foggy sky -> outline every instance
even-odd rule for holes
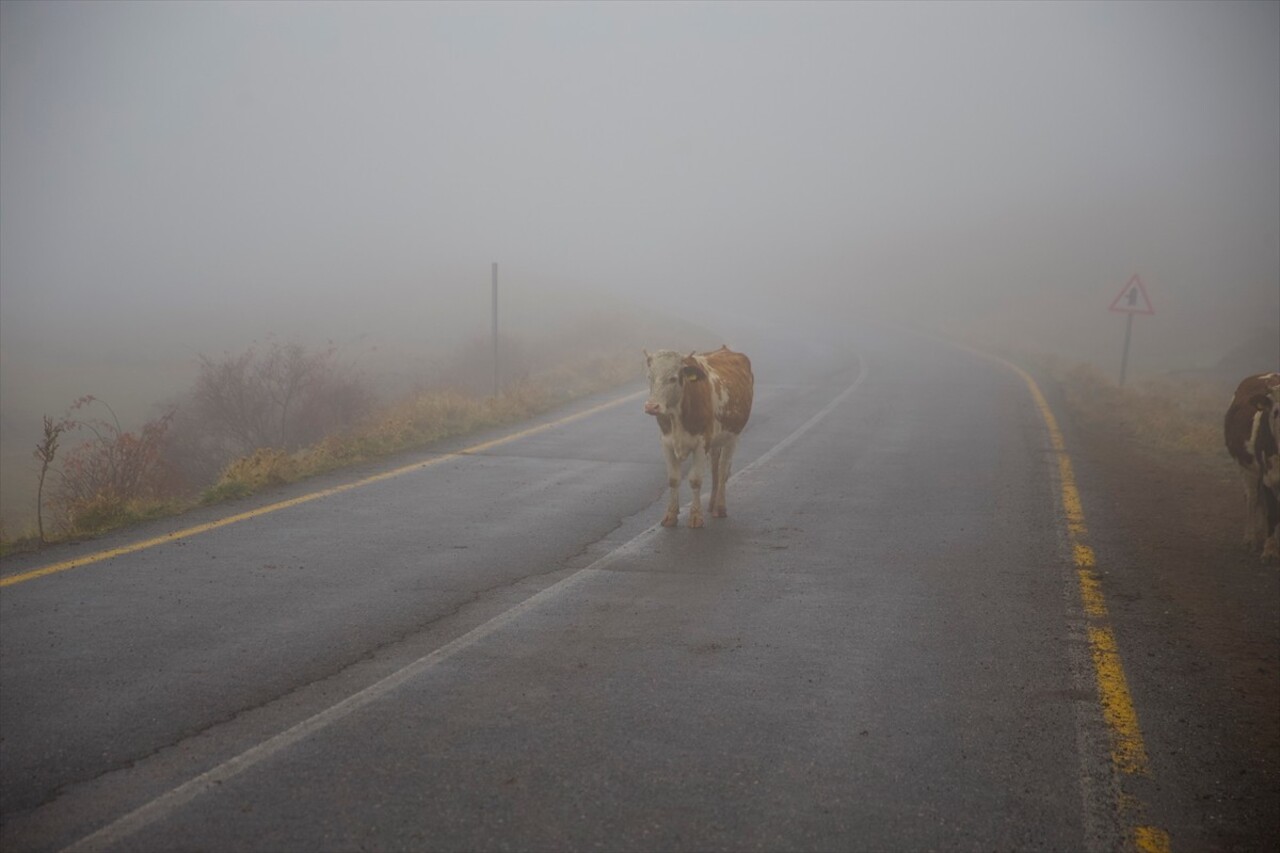
[[[29,3],[0,3],[0,349],[12,377],[27,355],[58,341],[71,359],[108,351],[117,359],[228,349],[268,332],[348,339],[366,332],[413,336],[484,327],[490,261],[528,298],[544,286],[616,294],[675,313],[852,316],[887,305],[909,313],[965,316],[996,334],[1021,329],[1052,346],[1094,333],[1062,333],[1064,319],[1112,334],[1104,308],[1133,272],[1142,273],[1160,312],[1141,331],[1192,342],[1191,360],[1209,357],[1230,329],[1280,311],[1280,3],[789,4]]]

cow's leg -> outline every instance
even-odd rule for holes
[[[712,481],[712,487],[709,502],[709,507],[712,517],[720,517],[717,512],[717,507],[721,505],[722,499],[723,480],[721,478],[721,460],[722,448],[717,446],[710,451],[710,465]]]
[[[689,477],[689,483],[692,493],[692,501],[689,519],[689,527],[700,528],[705,525],[701,503],[701,488],[707,460],[707,452],[700,442],[694,451]]]
[[[731,475],[731,469],[732,459],[736,448],[737,436],[730,437],[720,450],[718,464],[718,488],[713,498],[712,517],[722,518],[727,517],[726,496],[727,481]]]
[[[716,467],[716,491],[712,495],[712,505],[710,505],[714,519],[721,519],[729,514],[724,509],[724,489],[728,483],[728,473],[733,460],[733,443],[731,438],[727,443],[720,447],[713,462]]]
[[[1263,535],[1264,539],[1261,552],[1261,559],[1263,563],[1275,562],[1280,561],[1280,492],[1273,489],[1268,485],[1260,484],[1259,489],[1258,501],[1263,511]]]
[[[1245,492],[1245,526],[1243,538],[1243,545],[1250,549],[1257,549],[1263,546],[1266,533],[1266,510],[1259,498],[1259,488],[1258,475],[1256,470],[1241,468],[1241,474]]]
[[[1280,528],[1272,531],[1265,541],[1261,554],[1261,559],[1262,563],[1280,562]]]
[[[668,476],[669,498],[666,512],[661,522],[663,526],[671,527],[676,525],[679,511],[679,488],[682,475],[681,464],[673,448],[663,443]]]

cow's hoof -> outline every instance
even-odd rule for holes
[[[1274,563],[1280,563],[1280,548],[1277,547],[1274,541],[1269,541],[1264,549],[1262,550],[1260,559],[1263,564]]]
[[[715,518],[727,518],[727,510],[722,507],[713,510],[711,515]]]
[[[701,528],[705,526],[704,518],[701,515],[690,517],[688,526],[692,528]]]
[[[665,527],[673,527],[677,525],[677,515],[673,513],[668,513],[663,518],[661,524]]]

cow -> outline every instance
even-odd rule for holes
[[[1224,419],[1224,438],[1228,450],[1239,466],[1246,496],[1244,543],[1251,548],[1261,548],[1263,561],[1280,560],[1280,425],[1280,373],[1265,373],[1247,377],[1239,383]]]
[[[705,525],[701,503],[701,489],[707,458],[710,457],[712,480],[709,510],[713,518],[727,517],[725,489],[738,439],[749,418],[753,395],[753,376],[750,361],[747,356],[723,346],[719,350],[700,354],[694,352],[684,355],[672,350],[644,351],[650,393],[643,412],[656,418],[661,434],[661,442],[665,455],[670,495],[662,526],[671,527],[677,525],[683,461],[692,454],[689,482],[693,497],[688,523],[690,527],[699,528]]]

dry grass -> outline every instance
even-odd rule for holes
[[[571,367],[560,367],[508,385],[500,395],[483,397],[452,390],[420,392],[381,409],[351,430],[329,436],[292,454],[274,450],[262,450],[231,462],[215,485],[204,493],[204,503],[252,494],[270,486],[293,482],[346,466],[381,458],[405,450],[418,448],[442,439],[526,420],[576,398],[620,385],[639,376],[639,359],[630,353],[576,360]]]
[[[197,502],[205,505],[251,495],[274,486],[296,482],[315,475],[427,445],[442,439],[525,420],[580,397],[619,386],[640,376],[640,358],[630,351],[576,358],[572,362],[523,378],[506,386],[499,396],[482,396],[455,390],[420,391],[379,409],[351,430],[325,437],[293,453],[264,447],[227,465],[216,483],[201,494]],[[54,541],[73,541],[149,519],[178,514],[196,504],[196,500],[133,501],[88,507]],[[13,538],[0,528],[0,556],[34,550],[41,545],[33,530]]]
[[[1230,461],[1223,446],[1222,421],[1229,397],[1219,383],[1193,379],[1160,379],[1140,381],[1122,388],[1091,364],[1079,364],[1068,367],[1054,363],[1049,370],[1062,387],[1071,416],[1085,428],[1116,436],[1145,452],[1175,456],[1230,472]]]

